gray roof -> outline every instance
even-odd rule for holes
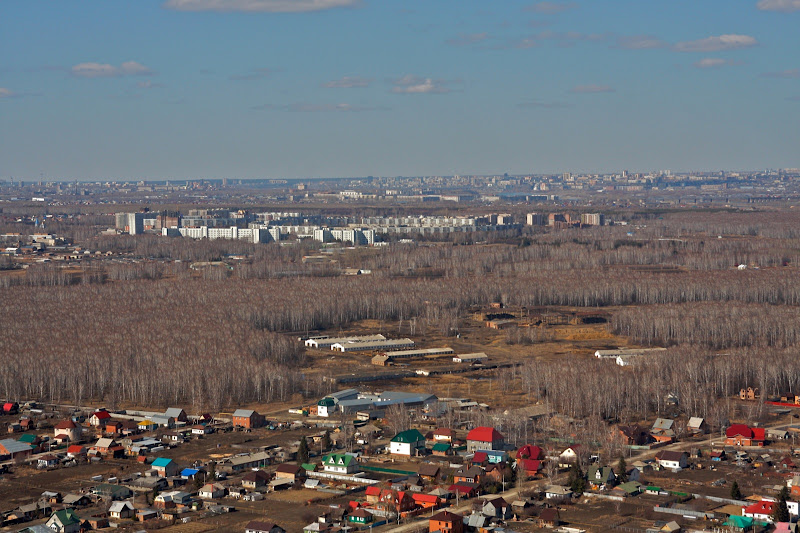
[[[0,441],[0,445],[4,448],[11,454],[17,453],[25,451],[29,451],[32,449],[29,444],[12,439],[4,439]]]
[[[355,389],[347,389],[341,390],[337,392],[329,394],[325,397],[337,400],[348,399],[353,397],[358,396],[359,392]]]
[[[246,409],[238,409],[233,413],[232,417],[241,417],[248,418],[252,416],[255,412],[254,410]]]
[[[653,426],[654,430],[660,429],[661,430],[670,430],[674,424],[674,420],[670,419],[657,418]]]
[[[236,465],[247,464],[252,462],[269,461],[271,455],[266,452],[260,452],[242,456],[235,456],[229,459],[229,464]]]
[[[84,498],[87,498],[87,495],[71,493],[64,496],[62,502],[63,504],[68,505],[74,504]]]
[[[132,510],[135,509],[130,502],[126,501],[117,501],[112,503],[109,509],[109,512],[120,512],[128,508]]]
[[[36,525],[31,526],[19,531],[22,533],[52,533],[52,530],[46,526],[42,524]]]
[[[163,415],[177,419],[183,411],[183,409],[179,408],[168,408]]]

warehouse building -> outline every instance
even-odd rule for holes
[[[632,349],[602,350],[597,350],[594,355],[598,358],[604,359],[606,358],[611,359],[615,359],[620,356],[624,356],[625,358],[646,355],[652,355],[665,352],[667,348],[636,348]]]
[[[331,348],[334,344],[350,342],[360,342],[385,340],[384,336],[380,334],[375,335],[342,337],[334,338],[322,338],[316,337],[305,340],[305,346],[308,347],[320,349]]]
[[[411,339],[405,338],[404,339],[386,340],[356,341],[342,342],[338,342],[331,345],[331,350],[343,352],[385,350],[389,351],[394,350],[401,350],[405,348],[412,348],[416,345]]]
[[[458,363],[477,363],[482,362],[488,360],[488,355],[482,352],[475,353],[461,354],[453,357],[453,362]]]

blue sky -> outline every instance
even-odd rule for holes
[[[513,0],[141,0],[125,2],[39,2],[4,0],[0,12],[0,179],[94,179],[275,178],[607,171],[754,169],[800,167],[800,0],[517,1]]]

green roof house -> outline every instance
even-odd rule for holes
[[[597,488],[603,485],[613,485],[616,480],[616,477],[612,468],[607,466],[601,467],[591,466],[588,471],[587,480],[593,488]]]
[[[46,523],[46,527],[55,532],[62,533],[76,533],[80,531],[82,522],[73,509],[69,508],[55,512]]]
[[[413,456],[417,455],[420,449],[425,449],[425,438],[417,429],[411,429],[398,433],[395,437],[391,439],[390,446],[390,453],[398,455]]]
[[[367,524],[373,520],[373,515],[368,511],[362,508],[358,508],[351,513],[348,517],[348,521],[352,523],[359,524]]]
[[[329,454],[323,458],[323,468],[325,472],[340,474],[350,474],[358,471],[357,462],[356,464],[355,456],[347,454]]]

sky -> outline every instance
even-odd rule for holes
[[[585,0],[563,1],[487,0],[145,0],[110,2],[3,0],[0,6],[0,179],[63,179],[94,180],[228,178],[294,178],[595,172],[670,170],[677,171],[800,167],[800,0]]]

